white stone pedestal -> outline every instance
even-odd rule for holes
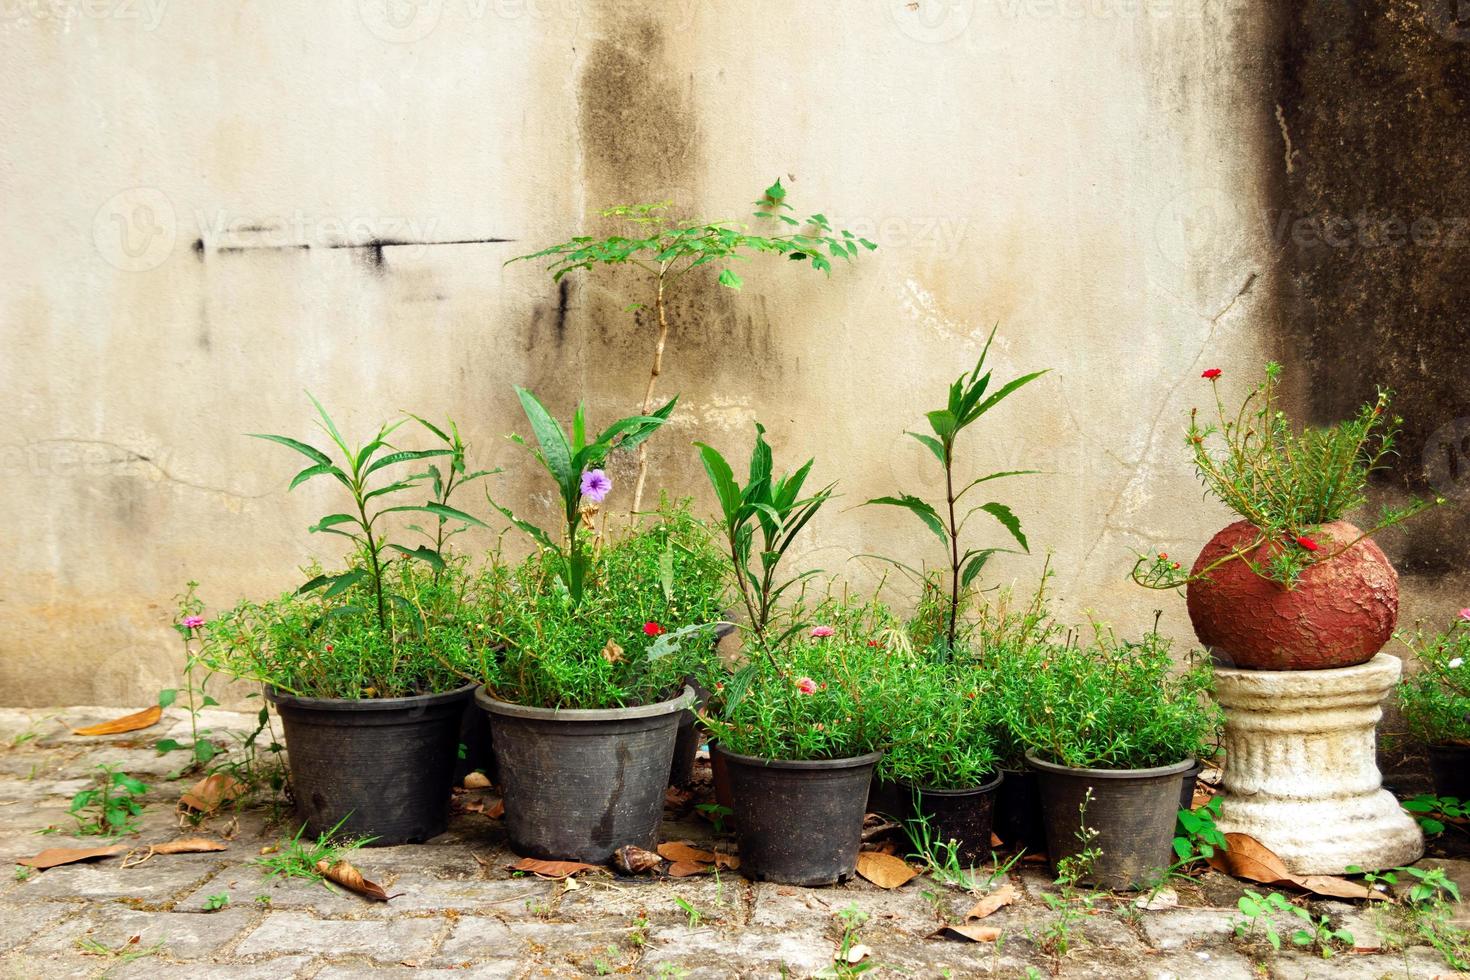
[[[1224,791],[1218,827],[1223,831],[1250,834],[1276,854],[1296,874],[1342,874],[1350,864],[1373,870],[1408,864],[1423,855],[1423,838],[1416,823],[1382,787],[1375,752],[1375,728],[1382,715],[1381,704],[1401,674],[1400,660],[1384,653],[1356,667],[1305,671],[1264,671],[1217,668],[1214,695],[1226,713]]]

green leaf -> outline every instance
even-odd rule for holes
[[[988,562],[989,558],[1000,549],[986,549],[974,553],[968,557],[964,565],[961,578],[961,586],[967,588]]]
[[[994,502],[981,505],[980,509],[992,515],[1011,533],[1023,550],[1029,553],[1029,546],[1018,519],[1006,505]]]
[[[734,479],[733,471],[722,455],[712,447],[703,443],[695,443],[707,474],[720,502],[725,523],[733,526],[737,518],[741,503],[740,489]]]
[[[363,476],[369,475],[382,468],[406,461],[449,455],[453,455],[453,450],[446,448],[439,449],[408,451],[399,451],[388,454],[377,459],[369,466]]]
[[[386,508],[378,513],[383,514],[401,512],[426,512],[448,520],[455,520],[481,527],[489,527],[483,521],[465,512],[451,506],[434,502],[430,502],[422,505],[404,505]]]
[[[533,393],[517,386],[516,391],[541,451],[539,455],[543,463],[556,481],[562,488],[564,495],[572,492],[580,475],[573,471],[571,451],[564,432],[559,424]]]
[[[360,524],[359,518],[342,512],[324,517],[308,529],[310,533],[318,533],[334,526],[346,523]]]
[[[942,409],[925,413],[932,428],[941,440],[951,438],[957,430],[957,421],[953,413],[946,409]]]
[[[543,548],[553,551],[558,551],[557,545],[543,529],[533,524],[515,517],[511,510],[500,505],[490,498],[487,492],[487,501],[514,526],[531,537]]]
[[[160,755],[186,747],[183,744],[173,739],[161,739],[155,743],[154,748]]]
[[[323,594],[322,599],[331,599],[344,592],[353,585],[369,577],[366,569],[354,569],[333,578],[329,587]]]
[[[280,435],[249,433],[251,437],[263,439],[287,446],[314,460],[318,464],[331,464],[331,458],[323,452],[296,439]]]
[[[944,451],[943,445],[934,437],[910,431],[905,432],[928,448],[938,461],[942,464],[945,462]]]
[[[1018,471],[1004,471],[992,473],[974,480],[954,496],[957,502],[972,488],[982,483],[997,479],[1020,475],[1032,475],[1037,474],[1041,471],[1029,470],[1022,470]]]
[[[426,546],[421,546],[411,549],[401,545],[389,543],[388,547],[410,558],[423,561],[438,571],[442,571],[445,566],[442,558],[438,552]]]
[[[767,188],[764,192],[764,197],[775,202],[782,202],[786,196],[787,192],[782,185],[780,178],[777,178],[774,183]]]
[[[213,743],[205,739],[200,739],[193,744],[193,753],[196,760],[202,763],[208,763],[218,752]]]
[[[720,272],[718,279],[719,284],[728,288],[735,290],[740,290],[743,285],[743,281],[740,276],[731,269],[726,268]]]
[[[288,486],[288,491],[293,490],[302,483],[318,475],[330,474],[345,484],[346,478],[339,468],[331,463],[318,463],[297,473]]]
[[[1043,370],[1025,375],[1010,382],[994,393],[968,415],[964,421],[966,425],[983,415],[991,408],[1016,390],[1048,372]]]
[[[158,702],[159,708],[167,708],[174,704],[177,698],[178,693],[178,689],[164,689],[159,692]]]
[[[906,494],[898,497],[888,496],[870,499],[865,503],[896,506],[904,508],[915,514],[943,543],[948,544],[949,540],[947,529],[932,505],[914,496]]]

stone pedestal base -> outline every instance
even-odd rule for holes
[[[1408,864],[1423,855],[1423,838],[1415,822],[1382,787],[1375,754],[1375,728],[1381,717],[1381,704],[1401,674],[1400,661],[1383,653],[1364,664],[1345,668],[1299,671],[1216,670],[1216,698],[1226,713],[1224,790],[1218,827],[1223,831],[1250,834],[1279,856],[1296,874],[1342,874],[1350,864],[1373,870]]]

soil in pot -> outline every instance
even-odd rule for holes
[[[1004,844],[1014,850],[1024,850],[1028,854],[1043,854],[1047,849],[1045,826],[1043,819],[1038,775],[1033,769],[1005,770],[1005,778],[997,789],[994,807],[993,828]]]
[[[405,698],[346,700],[295,697],[267,687],[266,696],[282,718],[286,740],[292,793],[298,814],[306,823],[305,836],[314,836],[334,830],[344,837],[372,837],[372,847],[425,841],[446,830],[464,705],[472,695],[473,684],[455,691]]]
[[[715,746],[728,774],[741,861],[740,872],[748,878],[793,885],[816,886],[840,883],[853,875],[860,844],[869,786],[881,752],[846,759],[811,761],[770,760],[736,754]]]
[[[1470,801],[1470,746],[1451,743],[1428,745],[1429,766],[1436,797],[1452,797],[1461,801]]]
[[[1054,869],[1060,860],[1077,855],[1085,846],[1078,837],[1083,825],[1080,810],[1086,800],[1085,826],[1097,833],[1085,847],[1101,851],[1081,879],[1115,891],[1148,887],[1156,882],[1161,871],[1172,863],[1172,843],[1183,774],[1195,766],[1194,758],[1174,765],[1142,770],[1104,770],[1074,769],[1049,763],[1028,754],[1027,761],[1038,773],[1049,853]]]
[[[617,709],[550,709],[517,705],[496,700],[482,687],[475,691],[476,702],[490,717],[493,745],[506,811],[506,825],[512,849],[526,857],[604,863],[618,847],[631,844],[647,850],[654,850],[680,716],[695,695],[687,686],[679,696],[657,704]]]

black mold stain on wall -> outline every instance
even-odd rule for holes
[[[1264,217],[1281,262],[1280,347],[1290,370],[1288,381],[1304,396],[1310,421],[1319,425],[1347,417],[1384,385],[1396,390],[1394,410],[1404,418],[1397,456],[1375,482],[1375,501],[1401,501],[1409,494],[1444,494],[1453,504],[1410,522],[1390,543],[1402,572],[1428,574],[1464,569],[1470,554],[1470,272],[1470,24],[1454,20],[1455,0],[1304,0],[1280,16],[1276,107],[1262,107],[1275,115],[1279,138],[1267,159],[1272,201]]]

